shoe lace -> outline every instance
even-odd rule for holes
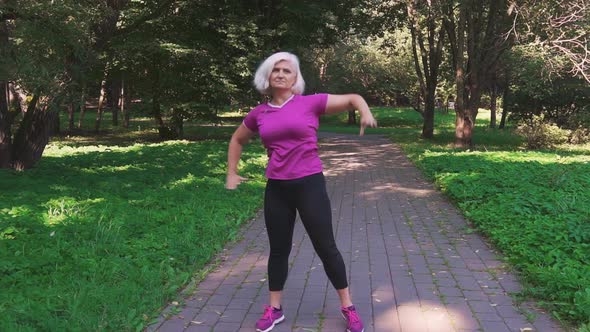
[[[271,306],[265,305],[265,310],[263,315],[263,319],[268,320],[272,320],[272,314],[273,310]]]
[[[361,320],[360,319],[356,311],[354,310],[346,309],[347,316],[350,323],[357,323]]]

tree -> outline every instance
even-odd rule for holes
[[[89,77],[100,71],[99,60],[109,48],[114,37],[130,32],[149,20],[161,14],[159,10],[172,3],[172,1],[149,2],[153,6],[125,17],[125,24],[120,24],[118,11],[128,4],[128,0],[77,1],[71,0],[44,2],[25,0],[19,1],[10,0],[0,3],[0,42],[3,51],[10,50],[10,55],[0,58],[3,77],[0,78],[0,87],[6,91],[7,85],[18,94],[22,101],[28,100],[28,105],[22,108],[22,114],[18,116],[11,116],[11,110],[7,105],[6,98],[0,98],[0,116],[3,121],[0,127],[0,167],[19,169],[26,169],[34,166],[41,157],[50,135],[53,125],[63,104],[71,104],[76,100],[80,100]],[[14,122],[20,120],[16,133],[10,132]]]
[[[385,40],[381,38],[372,38],[362,41],[355,37],[350,37],[330,48],[320,50],[316,58],[317,70],[321,72],[321,90],[333,93],[349,93],[354,92],[363,95],[370,104],[389,105],[395,104],[399,95],[406,91],[408,82],[413,82],[415,78],[408,68],[412,59],[408,57],[392,57],[384,44]]]
[[[11,129],[12,117],[13,115],[8,112],[10,111],[8,105],[9,101],[8,92],[9,94],[8,69],[5,61],[0,68],[0,148],[0,168],[7,168],[10,164],[10,153],[12,150],[12,136]],[[0,21],[0,58],[5,59],[9,57],[9,52],[8,29],[6,21]]]
[[[587,0],[545,1],[526,0],[510,3],[509,12],[513,14],[512,32],[520,44],[528,44],[533,45],[542,51],[544,63],[550,73],[560,75],[566,71],[572,76],[578,76],[590,83],[590,51],[589,47],[590,33],[590,5]]]
[[[575,129],[580,126],[588,128],[590,124],[590,117],[587,113],[590,109],[590,89],[586,81],[581,77],[572,77],[562,72],[559,76],[554,74],[550,69],[546,67],[545,56],[536,44],[515,46],[507,55],[511,62],[510,94],[503,103],[512,110],[512,119],[517,120],[530,120],[534,116],[540,116],[561,126],[571,129]]]
[[[439,67],[442,61],[443,47],[445,32],[442,20],[441,3],[437,1],[407,0],[408,24],[411,33],[412,41],[412,50],[415,70],[419,81],[421,101],[415,108],[423,117],[423,121],[422,137],[427,138],[433,138],[434,132],[434,122],[435,96],[439,75]]]
[[[9,116],[3,116],[3,124],[0,129],[0,135],[3,147],[0,151],[1,168],[25,169],[33,166],[40,158],[47,142],[57,115],[57,107],[63,100],[69,85],[76,79],[72,58],[86,54],[83,50],[88,40],[83,27],[88,21],[79,20],[73,17],[83,5],[68,1],[57,3],[26,1],[4,1],[2,9],[2,50],[9,50],[8,56],[2,56],[2,68],[11,68],[2,71],[4,88],[9,86],[13,96],[17,98],[26,105],[20,108],[22,115],[17,110],[6,106],[7,98],[3,98],[0,102],[3,114],[8,108]],[[16,133],[10,132],[14,122],[20,120]]]
[[[484,1],[466,0],[457,2],[449,1],[446,5],[445,28],[448,34],[453,65],[455,73],[456,93],[455,110],[456,114],[455,129],[455,146],[460,147],[469,147],[473,145],[472,136],[483,90],[485,83],[490,77],[501,54],[512,45],[506,34],[509,29],[508,5],[505,0],[488,0]]]

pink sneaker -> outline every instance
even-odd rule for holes
[[[282,309],[277,309],[271,306],[266,305],[265,310],[262,317],[257,321],[256,326],[256,331],[261,332],[266,332],[271,331],[274,327],[285,319],[285,317],[283,314]]]
[[[364,327],[362,322],[353,304],[351,306],[346,308],[342,307],[341,310],[343,316],[347,323],[347,327],[346,331],[349,332],[362,332],[364,331]]]

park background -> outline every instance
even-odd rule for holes
[[[534,300],[570,331],[590,330],[590,95],[588,61],[588,6],[586,1],[453,1],[449,0],[379,1],[360,0],[302,1],[272,0],[244,1],[170,0],[30,1],[2,0],[0,8],[0,234],[0,331],[127,331],[144,329],[182,288],[194,286],[216,264],[210,260],[229,241],[235,241],[240,228],[261,207],[266,155],[258,139],[248,146],[241,161],[241,172],[251,180],[232,193],[224,189],[227,141],[247,111],[263,100],[252,87],[252,75],[262,59],[276,51],[292,51],[300,57],[307,93],[360,93],[370,104],[381,127],[367,132],[389,136],[473,223],[465,232],[479,232],[500,250],[508,267],[519,275],[525,290],[513,296],[516,301]],[[357,113],[322,118],[320,131],[358,133]]]

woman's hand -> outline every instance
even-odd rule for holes
[[[226,178],[226,181],[225,188],[231,190],[235,190],[241,182],[247,181],[249,179],[240,176],[237,174],[228,174]]]
[[[361,113],[360,126],[360,136],[363,136],[365,128],[369,127],[373,128],[377,127],[377,122],[370,111],[366,111],[363,113]]]

